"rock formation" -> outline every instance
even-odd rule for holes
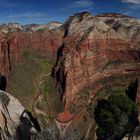
[[[62,27],[62,23],[56,22],[51,22],[47,24],[43,24],[39,25],[41,24],[36,24],[26,25],[22,27],[24,30],[29,31],[29,30],[34,32],[39,31],[48,30],[52,31],[50,30],[55,30],[59,28],[61,25]]]
[[[31,29],[31,32],[26,26],[26,28],[18,31],[12,30],[14,29],[9,26],[9,31],[5,33],[4,31],[3,33],[4,26],[1,30],[0,35],[0,72],[1,72],[8,77],[12,76],[11,75],[11,70],[14,64],[21,63],[22,61],[22,55],[24,51],[35,51],[42,55],[42,56],[49,57],[55,57],[57,50],[62,43],[63,32],[64,32],[62,28],[58,28],[57,30],[51,31],[47,29],[41,28],[41,31],[39,30],[35,32]],[[57,27],[59,26],[57,25],[56,25]]]
[[[9,94],[3,91],[0,91],[0,139],[3,140],[19,140],[21,136],[22,140],[29,139],[31,135],[31,133],[36,133],[37,131],[30,117],[21,103],[15,98]]]
[[[62,86],[66,83],[64,89],[63,89],[66,100],[66,108],[69,108],[70,104],[73,100],[78,92],[79,92],[85,87],[92,87],[97,80],[116,75],[130,74],[133,70],[139,71],[140,63],[140,45],[131,43],[124,38],[122,36],[120,33],[115,31],[112,27],[108,25],[97,17],[93,17],[93,16],[86,12],[84,13],[76,14],[70,18],[65,24],[65,36],[63,44],[61,51],[58,56],[58,60],[54,72],[54,76],[57,82]],[[134,21],[138,24],[139,21]],[[139,35],[136,36],[139,38]],[[137,28],[137,32],[139,31]],[[135,30],[134,33],[135,35]]]
[[[91,126],[91,116],[87,115],[87,108],[91,108],[88,106],[92,102],[96,103],[98,98],[106,98],[109,92],[125,92],[130,85],[139,78],[140,74],[140,21],[137,19],[119,14],[101,14],[94,17],[89,12],[82,12],[84,13],[79,13],[72,16],[62,25],[58,23],[51,23],[47,25],[30,25],[22,27],[17,25],[11,26],[4,25],[0,27],[0,72],[8,77],[12,76],[11,69],[14,69],[14,64],[18,64],[22,63],[24,51],[39,53],[41,57],[52,57],[56,58],[56,63],[52,71],[53,78],[55,82],[54,86],[50,87],[53,89],[58,88],[61,95],[61,101],[64,105],[64,110],[60,113],[54,113],[55,121],[59,127],[60,134],[62,133],[64,139],[75,139],[70,135],[76,133],[75,129],[82,127],[86,124],[80,133],[77,139],[88,137],[91,127],[96,128],[94,123]],[[8,130],[4,131],[4,138],[6,134]]]
[[[100,14],[96,16],[97,18],[102,20],[103,21],[112,28],[118,33],[119,33],[120,36],[126,39],[132,43],[130,44],[140,43],[139,41],[140,35],[139,31],[140,29],[140,20],[136,19],[132,17],[127,16],[120,14]]]

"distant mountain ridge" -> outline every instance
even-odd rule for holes
[[[51,23],[43,24],[34,24],[26,25],[22,25],[18,23],[14,23],[2,24],[1,23],[0,28],[4,34],[5,33],[6,33],[18,31],[28,31],[28,30],[32,31],[47,30],[52,30],[58,28],[62,25],[62,23],[56,22],[49,22]]]

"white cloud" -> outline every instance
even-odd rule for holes
[[[136,4],[138,5],[129,5],[129,9],[132,10],[139,10],[140,8],[140,4]]]
[[[121,12],[122,14],[130,16],[128,15],[130,15],[134,12],[130,11],[126,11],[124,12],[125,11]]]
[[[122,2],[127,3],[129,3],[129,5],[127,5],[127,10],[126,8],[122,10],[124,11],[121,13],[123,13],[127,15],[133,16],[135,14],[133,13],[139,12],[140,6],[140,0],[122,0]]]
[[[93,7],[94,3],[90,0],[77,0],[79,1],[75,1],[73,4],[73,8],[84,8]]]
[[[140,4],[140,0],[122,0],[122,2],[135,4]]]
[[[87,9],[85,10],[91,10],[93,8],[94,4],[92,0],[78,0],[74,2],[67,8],[70,9],[83,9],[81,10],[85,9],[83,10]]]
[[[25,18],[34,19],[44,17],[48,16],[47,15],[46,13],[38,12],[29,12],[25,13],[13,15],[10,15],[5,18],[8,19],[12,19]]]
[[[127,15],[133,17],[137,17],[138,14],[140,9],[140,0],[122,0],[120,1],[126,3],[126,6],[122,7],[124,8],[121,8],[119,12],[125,15]],[[138,17],[139,19],[139,16]]]

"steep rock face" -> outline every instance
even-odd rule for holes
[[[31,129],[32,127],[32,131],[34,126],[24,107],[22,105],[18,100],[9,94],[5,92],[1,91],[0,92],[0,139],[3,140],[8,140],[10,139],[17,140],[21,138],[24,139],[29,139],[29,138],[31,134]],[[34,128],[34,132],[36,131]]]
[[[2,32],[0,35],[0,71],[5,74],[6,73],[9,77],[10,73],[10,64],[11,66],[10,61],[10,55],[9,51],[10,49],[9,45],[8,40]]]
[[[86,12],[78,14],[76,14],[70,18],[65,24],[65,36],[64,41],[62,46],[59,50],[58,60],[56,64],[54,72],[54,76],[56,80],[62,87],[64,96],[63,97],[66,101],[65,110],[69,110],[71,103],[75,97],[77,93],[85,87],[92,87],[96,81],[105,77],[116,75],[122,75],[127,74],[133,71],[138,71],[138,67],[140,66],[140,50],[138,45],[134,45],[128,41],[120,35],[111,27],[103,22],[103,21],[93,16]]]
[[[28,40],[28,46],[27,46],[29,49],[39,51],[39,53],[43,55],[44,56],[50,55],[55,56],[58,48],[60,47],[62,43],[63,31],[64,30],[60,30],[52,31],[53,32],[46,30],[48,31],[40,32],[39,31],[31,34],[32,35],[28,34],[26,39]]]
[[[28,32],[21,31],[17,32],[13,31],[7,33],[3,33],[1,30],[0,37],[0,72],[8,77],[10,77],[11,73],[12,65],[17,64],[22,62],[22,55],[24,51],[35,51],[39,53],[41,55],[47,57],[47,56],[52,57],[56,56],[57,49],[58,49],[60,45],[61,47],[63,35],[64,33],[63,29],[59,29],[52,31],[44,30],[46,31]]]

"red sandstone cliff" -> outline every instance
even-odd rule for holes
[[[140,21],[129,17],[118,14],[104,14],[94,17],[90,14],[86,12],[80,13],[70,17],[68,21],[60,28],[52,30],[45,29],[37,30],[39,28],[39,25],[31,25],[27,27],[20,27],[16,24],[16,29],[12,25],[12,31],[7,28],[2,27],[0,34],[0,71],[9,77],[14,64],[22,63],[22,53],[25,51],[36,51],[41,55],[47,57],[57,56],[56,66],[54,66],[53,75],[56,82],[56,85],[61,87],[62,95],[62,101],[64,101],[65,107],[64,112],[57,114],[56,121],[56,122],[60,123],[60,128],[63,130],[68,127],[62,125],[64,123],[68,124],[69,133],[70,133],[76,130],[73,128],[78,128],[80,123],[82,127],[83,125],[86,133],[87,128],[84,125],[83,116],[85,115],[90,121],[90,117],[86,113],[85,109],[87,104],[90,104],[91,100],[98,101],[93,98],[100,89],[100,93],[105,99],[109,90],[117,87],[117,93],[123,86],[123,93],[131,83],[131,82],[136,80],[140,75]],[[77,106],[75,107],[78,109],[76,113],[71,113],[71,106],[74,102]],[[80,92],[88,86],[88,91]],[[137,96],[139,101],[139,94]],[[138,89],[138,94],[139,92],[139,87]]]
[[[5,36],[5,35],[1,33],[0,36],[0,71],[3,73],[7,73],[5,74],[10,75],[10,55],[9,51],[10,49],[8,40]]]
[[[22,30],[20,31],[7,32],[5,33],[2,27],[0,34],[0,71],[5,75],[8,77],[11,75],[11,69],[13,64],[16,64],[21,62],[22,60],[22,53],[24,50],[27,51],[35,51],[39,53],[41,55],[47,57],[47,56],[49,57],[56,56],[57,49],[61,46],[62,42],[62,38],[64,33],[63,29],[59,29],[52,31],[45,29],[43,30],[45,31],[27,32]]]
[[[139,73],[140,65],[140,32],[139,34],[140,26],[140,21],[132,18],[121,15],[109,14],[103,15],[99,15],[95,17],[86,12],[69,17],[69,19],[62,27],[51,30],[46,29],[34,31],[31,29],[34,27],[28,27],[30,30],[25,29],[21,27],[13,30],[13,25],[12,27],[12,31],[3,30],[4,27],[2,27],[0,35],[0,71],[9,77],[11,74],[11,69],[13,64],[22,62],[22,52],[25,50],[31,51],[35,51],[39,53],[43,56],[54,56],[58,55],[56,64],[54,68],[54,78],[63,90],[63,99],[66,103],[65,108],[66,111],[69,111],[70,106],[73,101],[81,90],[86,87],[93,87],[93,85],[99,88],[103,87],[105,85],[96,84],[97,81],[111,76],[119,76],[127,74],[135,73]],[[95,91],[91,90],[91,95]],[[36,29],[39,26],[34,25]],[[64,116],[59,116],[62,118]]]
[[[76,14],[69,19],[65,24],[65,34],[64,41],[59,53],[57,63],[54,72],[54,76],[58,84],[60,84],[63,89],[64,93],[64,97],[66,101],[65,109],[66,111],[70,109],[70,104],[73,102],[76,95],[78,93],[85,87],[93,87],[98,80],[103,78],[112,76],[119,75],[131,74],[133,70],[138,73],[140,66],[140,46],[136,40],[140,41],[139,26],[138,21],[134,21],[138,24],[137,30],[137,35],[135,39],[135,42],[131,42],[127,39],[122,36],[123,32],[117,31],[111,26],[107,24],[98,17],[94,17],[85,11],[84,13]],[[133,25],[130,29],[133,33],[131,40],[135,35],[135,31]],[[131,21],[127,20],[128,24],[131,24]],[[62,86],[65,85],[65,87]],[[92,93],[93,95],[93,90]]]

